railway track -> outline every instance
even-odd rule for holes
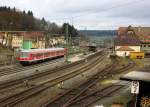
[[[50,61],[48,61],[41,63],[36,64],[28,66],[23,66],[19,64],[17,64],[14,66],[9,68],[9,67],[2,69],[0,69],[0,76],[8,75],[11,74],[23,71],[32,69],[35,68],[33,69],[37,68],[37,69],[41,67],[45,66],[59,62],[63,62],[64,58],[57,58],[59,59],[54,59]]]
[[[79,95],[83,94],[85,91],[94,85],[95,85],[96,81],[97,82],[100,75],[100,73],[102,77],[102,75],[99,71],[99,73],[90,78],[85,82],[83,83],[78,87],[71,89],[65,92],[61,95],[56,97],[57,98],[52,99],[51,101],[46,104],[42,105],[42,107],[62,107],[67,105],[68,107],[68,104],[71,104],[69,103],[73,101],[71,100],[74,100],[79,97]],[[107,67],[112,69],[112,65],[113,65],[115,64],[113,63],[110,65],[109,65],[100,72],[104,71],[102,72],[104,72]]]
[[[83,83],[78,87],[71,89],[58,96],[50,101],[42,105],[42,107],[69,107],[73,106],[77,107],[87,107],[88,106],[82,104],[86,104],[85,103],[89,105],[88,102],[82,101],[84,102],[80,102],[81,101],[83,98],[87,98],[89,96],[95,95],[95,93],[93,93],[93,91],[97,92],[97,91],[101,93],[101,90],[97,89],[97,87],[95,87],[96,83],[103,79],[103,77],[107,75],[107,76],[112,74],[112,73],[114,74],[114,71],[118,71],[116,72],[115,72],[116,74],[119,70],[119,72],[129,69],[134,66],[134,63],[131,64],[131,63],[128,64],[122,68],[116,70],[113,68],[119,63],[115,61],[115,62],[110,65],[109,65],[97,74],[95,75],[87,81]],[[122,86],[120,88],[120,85],[117,89],[117,90],[121,88]],[[81,106],[78,105],[79,101]],[[73,104],[78,104],[76,105],[76,106]],[[111,90],[110,93],[112,92]],[[90,101],[92,101],[91,99]],[[96,88],[96,91],[95,90]]]
[[[48,80],[44,82],[30,88],[21,92],[5,98],[1,99],[0,98],[0,103],[1,107],[6,107],[10,106],[10,107],[29,97],[34,95],[48,88],[52,87],[52,86],[57,84],[61,82],[62,81],[64,81],[73,77],[82,73],[83,72],[84,72],[89,69],[93,66],[100,62],[104,57],[102,55],[101,57],[97,57],[93,60],[92,64],[91,62],[87,64],[83,67],[81,67],[81,68],[69,73],[64,75],[51,80]],[[92,58],[95,56],[91,56],[88,58]],[[96,54],[99,55],[99,53]],[[103,55],[105,55],[104,53]]]
[[[12,86],[16,84],[20,84],[18,83],[22,84],[25,80],[29,80],[28,81],[36,79],[47,75],[57,73],[57,72],[60,73],[58,72],[62,73],[63,70],[64,72],[64,70],[68,72],[69,71],[71,71],[75,69],[76,70],[78,70],[83,67],[83,68],[91,64],[87,62],[88,63],[85,63],[85,59],[83,59],[81,60],[76,62],[70,63],[72,64],[67,64],[51,69],[45,70],[41,72],[38,71],[36,74],[30,76],[24,77],[18,79],[10,80],[12,81],[1,82],[0,85],[0,90],[1,90],[8,87]],[[86,60],[91,61],[96,59],[97,58],[93,58],[100,54],[101,55],[105,54],[104,53],[103,51],[99,51],[101,52],[97,52],[96,54],[91,55],[86,58]]]
[[[99,100],[106,98],[104,97],[109,97],[110,96],[117,91],[125,87],[125,85],[112,85],[108,86],[102,89],[93,91],[93,92],[84,96],[83,96],[76,100],[72,102],[73,103],[69,106],[72,107],[90,107],[90,106],[98,101],[101,101]]]

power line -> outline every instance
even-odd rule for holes
[[[96,14],[101,12],[105,12],[111,10],[115,8],[118,8],[123,7],[130,4],[131,6],[131,4],[135,4],[136,1],[136,4],[142,2],[144,2],[144,0],[136,0],[129,2],[117,5],[103,9],[95,12],[89,13],[89,12],[93,10],[90,10],[83,14],[74,16],[70,16],[61,18],[55,18],[50,20],[64,20],[78,18],[84,16],[86,15],[84,14],[90,15],[91,14]],[[88,13],[89,14],[87,14],[87,13]]]
[[[133,2],[135,4],[136,1],[136,4],[144,1],[145,0],[136,0],[134,1],[129,2],[122,4],[116,5],[111,7],[100,10],[92,13],[88,13],[87,11],[88,15],[91,14],[92,14],[95,13],[93,14],[104,12],[117,8],[123,7],[130,4],[130,6]],[[84,16],[84,14],[75,16],[73,17],[76,18]]]

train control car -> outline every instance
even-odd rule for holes
[[[46,49],[37,49],[23,50],[20,51],[18,56],[17,59],[22,65],[28,65],[33,63],[42,61],[50,59],[59,57],[63,57],[66,53],[66,49],[64,48],[50,48]]]

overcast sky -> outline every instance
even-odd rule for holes
[[[94,29],[98,30],[103,29],[116,29],[120,26],[126,26],[130,25],[137,26],[150,26],[150,0],[0,0],[0,5],[2,6],[6,5],[7,6],[15,7],[21,10],[29,10],[33,11],[35,17],[40,18],[44,17],[45,19],[50,21],[52,22],[56,22],[57,24],[61,24],[65,22],[68,22],[74,25],[76,28],[81,29]]]

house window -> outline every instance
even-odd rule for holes
[[[150,45],[147,46],[150,47]]]
[[[143,45],[143,47],[146,47],[146,45]]]

